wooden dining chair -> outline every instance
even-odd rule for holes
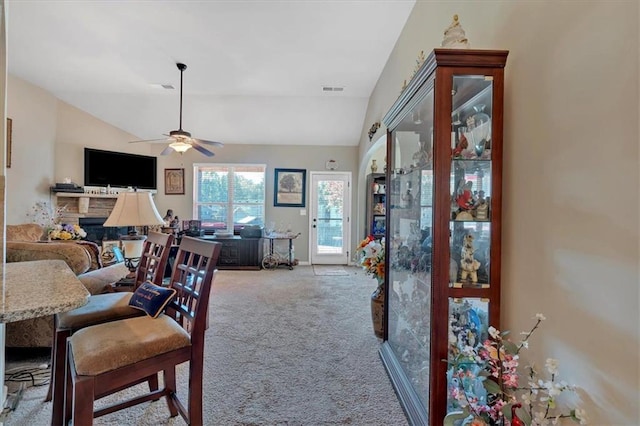
[[[71,311],[54,315],[54,330],[51,361],[52,375],[47,396],[44,401],[53,400],[52,425],[62,424],[63,418],[64,386],[64,376],[67,344],[66,339],[76,331],[89,326],[116,320],[145,315],[143,311],[129,306],[129,301],[133,293],[129,292],[115,292],[90,296],[87,304]],[[165,269],[174,237],[170,234],[149,232],[144,244],[144,248],[133,279],[133,291],[147,280],[159,285],[162,284]],[[149,386],[158,389],[157,377],[150,379]]]
[[[65,424],[72,419],[75,426],[91,425],[94,418],[145,402],[165,397],[171,418],[179,414],[191,425],[203,425],[202,384],[204,343],[207,313],[210,293],[221,244],[189,237],[183,237],[178,249],[168,290],[175,289],[175,296],[166,306],[165,313],[154,318],[151,314],[87,327],[73,334],[68,340],[65,389]],[[164,376],[164,387],[94,411],[94,401],[147,380],[151,376],[157,375],[161,370]],[[189,361],[188,399],[184,405],[178,398],[176,383],[176,366]],[[154,292],[163,293],[157,287]]]

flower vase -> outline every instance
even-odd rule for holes
[[[383,338],[384,330],[384,301],[385,297],[384,292],[384,278],[378,278],[378,285],[376,289],[371,296],[371,310],[372,322],[375,336],[379,338]]]

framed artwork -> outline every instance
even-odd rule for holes
[[[120,240],[102,240],[102,257],[109,260],[115,258],[114,248],[122,254],[120,250]]]
[[[184,184],[184,171],[183,167],[178,169],[165,169],[165,194],[167,195],[176,194],[181,195],[185,193]]]
[[[9,168],[11,167],[12,142],[12,119],[7,117],[6,122],[6,149],[7,147],[6,156],[6,167]]]
[[[274,206],[297,207],[305,207],[306,173],[306,169],[283,169],[275,168],[274,196]]]

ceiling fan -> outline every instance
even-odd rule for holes
[[[170,143],[161,153],[161,155],[167,155],[174,151],[181,153],[181,154],[192,148],[207,156],[211,157],[216,155],[202,145],[212,145],[220,147],[224,146],[221,142],[211,141],[202,139],[192,138],[191,133],[182,129],[182,108],[183,86],[183,73],[187,66],[182,63],[176,63],[177,67],[180,71],[180,112],[179,129],[170,131],[169,134],[163,134],[169,138],[132,141],[131,143],[147,142],[148,143]]]

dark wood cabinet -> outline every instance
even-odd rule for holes
[[[230,270],[234,269],[239,270],[257,270],[261,269],[261,263],[263,256],[263,240],[260,238],[244,238],[237,236],[230,238],[207,238],[222,244],[220,254],[217,265],[218,269],[223,270],[225,269]]]
[[[384,237],[386,228],[386,177],[384,173],[372,173],[367,176],[366,185],[366,210],[367,222],[365,232],[365,238],[370,235],[377,239]]]
[[[500,293],[502,159],[504,68],[508,52],[491,50],[435,49],[427,58],[383,120],[388,130],[387,147],[388,168],[386,178],[387,213],[386,226],[385,326],[381,357],[411,424],[418,425],[441,424],[447,412],[459,409],[456,400],[448,396],[453,385],[447,361],[467,345],[478,346],[487,338],[489,325],[500,327]]]

